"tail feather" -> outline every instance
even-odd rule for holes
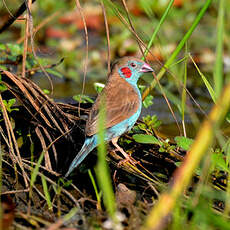
[[[80,164],[91,151],[95,148],[97,144],[96,141],[96,137],[94,136],[90,137],[87,137],[81,149],[72,162],[69,168],[67,174],[66,172],[65,177],[68,177],[71,172]]]

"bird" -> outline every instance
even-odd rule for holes
[[[126,56],[117,60],[112,66],[111,71],[108,76],[106,84],[102,91],[97,97],[89,113],[88,120],[86,121],[85,134],[86,136],[84,144],[70,165],[64,177],[68,177],[73,170],[81,164],[86,157],[98,144],[98,129],[99,111],[100,103],[104,97],[105,99],[106,114],[105,125],[105,141],[107,142],[111,141],[118,151],[122,153],[126,159],[129,159],[129,155],[117,144],[119,137],[124,133],[128,131],[133,127],[140,115],[142,106],[142,100],[140,92],[137,85],[138,79],[145,73],[154,71],[151,66],[140,59],[133,57]]]

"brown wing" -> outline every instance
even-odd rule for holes
[[[106,123],[105,128],[109,128],[128,118],[134,114],[138,110],[140,102],[139,103],[139,98],[138,94],[131,85],[126,82],[125,80],[120,77],[114,77],[109,80],[104,89],[102,93],[106,95],[106,109],[107,107],[106,116]],[[99,107],[101,95],[99,95],[96,100],[90,112],[85,131],[88,136],[94,135],[97,131],[97,126]]]

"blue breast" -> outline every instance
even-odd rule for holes
[[[124,133],[128,131],[133,127],[137,120],[140,115],[141,109],[141,105],[136,112],[136,113],[129,118],[123,121],[108,129],[107,128],[106,135],[106,139],[104,140],[108,141],[116,137],[120,136]]]

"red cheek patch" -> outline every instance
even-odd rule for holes
[[[121,71],[126,78],[130,78],[132,75],[132,74],[131,70],[127,67],[123,67],[122,69],[121,67]]]

